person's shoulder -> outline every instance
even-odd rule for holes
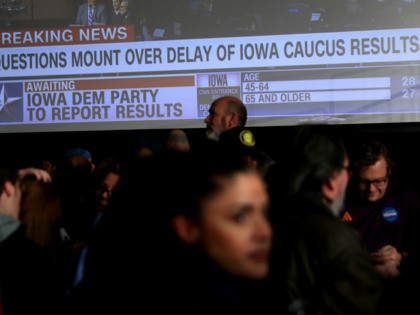
[[[307,223],[312,226],[312,236],[318,235],[316,236],[326,241],[328,240],[334,242],[341,242],[340,239],[344,239],[349,240],[357,238],[357,233],[353,233],[356,232],[338,218],[333,215],[328,215],[320,213],[314,213],[309,219],[313,222]]]
[[[332,211],[319,202],[309,200],[303,195],[294,198],[296,207],[300,208],[299,210],[293,212],[303,212],[306,219],[299,224],[306,224],[311,227],[311,234],[326,239],[333,239],[339,236],[346,238],[354,238],[355,235],[353,229],[348,226],[332,213]]]
[[[279,228],[281,235],[285,235],[285,239],[280,241],[283,244],[293,242],[297,251],[301,253],[306,253],[307,257],[314,255],[320,259],[327,261],[338,259],[341,257],[347,257],[352,254],[362,254],[363,249],[360,237],[356,231],[337,218],[317,213],[311,213],[304,217],[295,216],[293,215],[283,218],[283,222]]]
[[[26,237],[25,230],[24,226],[20,223],[9,236],[10,237],[5,238],[0,244],[3,248],[6,248],[10,246],[15,246],[15,244],[24,244],[26,247],[28,238]]]
[[[305,235],[312,239],[315,238],[321,238],[328,237],[329,234],[336,233],[340,230],[340,221],[332,214],[330,210],[318,202],[313,200],[302,194],[289,197],[283,198],[284,202],[282,206],[283,209],[281,218],[283,226],[284,224],[287,229],[294,229],[302,231],[305,231]]]
[[[28,261],[32,261],[34,265],[36,262],[43,262],[48,261],[49,256],[47,251],[42,247],[31,240],[26,236],[26,228],[24,225],[20,225],[7,239],[0,243],[2,252],[1,256],[5,259],[7,256],[7,260],[16,263],[24,262],[25,265]]]
[[[191,151],[194,153],[199,154],[203,154],[211,152],[215,149],[219,147],[218,141],[208,139],[207,137],[203,136],[199,138],[199,139],[191,141]]]
[[[338,219],[324,218],[318,224],[314,223],[314,228],[308,236],[309,242],[319,249],[324,248],[321,250],[330,256],[345,256],[351,254],[363,254],[364,249],[360,235],[357,231],[344,222]]]
[[[420,207],[420,201],[419,194],[415,190],[408,186],[402,185],[395,181],[394,181],[389,184],[393,184],[387,192],[385,196],[388,203],[395,202],[402,205],[409,205],[413,207]]]
[[[414,200],[419,201],[419,195],[412,189],[408,187],[401,187],[400,189],[396,190],[394,194],[395,194],[396,197],[406,200]],[[391,194],[393,193],[392,191]]]

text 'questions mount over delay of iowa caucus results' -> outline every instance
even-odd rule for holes
[[[0,132],[32,130],[35,125],[38,131],[109,129],[200,127],[212,101],[223,95],[233,95],[241,98],[248,107],[250,124],[257,126],[298,124],[307,121],[325,121],[336,123],[388,122],[397,116],[404,121],[418,121],[420,108],[418,63],[420,59],[419,28],[368,31],[300,34],[219,38],[148,41],[136,41],[133,26],[103,26],[54,28],[39,30],[4,30],[0,32],[1,45],[0,52]]]

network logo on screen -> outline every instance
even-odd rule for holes
[[[0,123],[11,122],[23,122],[23,83],[0,83]]]

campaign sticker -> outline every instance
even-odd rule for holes
[[[383,209],[381,213],[383,218],[384,219],[389,222],[393,222],[393,221],[397,220],[398,216],[398,212],[395,208],[391,207],[387,207]]]

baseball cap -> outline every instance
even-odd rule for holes
[[[79,156],[81,156],[90,162],[92,161],[92,157],[90,151],[87,150],[87,149],[79,147],[75,148],[72,148],[65,152],[64,157]]]
[[[251,130],[244,128],[240,127],[237,127],[224,131],[221,135],[218,142],[219,142],[221,148],[227,152],[225,153],[232,153],[242,155],[250,156],[257,159],[258,151],[256,144],[255,137]]]
[[[257,143],[254,134],[250,129],[242,127],[236,127],[231,129],[224,131],[221,135],[218,142],[222,150],[228,154],[237,154],[240,156],[249,156],[253,159],[257,161],[257,166],[259,170],[265,173],[271,165],[275,164],[275,160],[268,155],[257,147]]]

